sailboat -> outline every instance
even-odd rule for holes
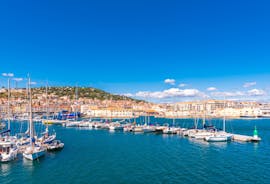
[[[23,157],[30,160],[35,160],[39,158],[40,157],[45,155],[45,151],[44,147],[40,146],[36,144],[35,145],[34,128],[32,113],[32,104],[31,87],[31,81],[29,76],[28,83],[29,103],[29,125],[30,141],[30,145],[26,147],[25,151],[23,153]]]
[[[8,162],[13,160],[17,158],[18,149],[16,145],[16,137],[14,137],[10,136],[10,99],[10,78],[8,78],[8,119],[8,129],[2,132],[1,131],[1,136],[5,134],[7,135],[3,137],[2,136],[0,143],[0,161],[3,162]]]
[[[148,112],[146,112],[145,121],[145,123],[142,127],[143,134],[144,133],[150,133],[155,132],[155,127],[151,126],[150,125],[150,115],[149,117]]]
[[[225,107],[225,99],[224,102],[224,110],[223,125],[223,131],[220,132],[216,131],[215,131],[213,135],[205,137],[205,140],[208,142],[227,142],[232,140],[232,135],[227,133],[226,130],[226,122]]]
[[[54,131],[54,134],[50,135],[49,136],[48,123],[46,123],[46,127],[45,132],[42,133],[42,137],[39,139],[42,143],[47,144],[52,143],[52,140],[53,142],[56,138],[56,134]],[[48,83],[46,83],[46,120],[48,120],[49,116],[48,114],[49,112],[48,94]]]
[[[174,126],[170,127],[169,124],[167,127],[162,130],[163,134],[177,134],[177,133],[180,129],[176,127],[175,126],[175,118],[173,118],[173,124],[172,125]]]

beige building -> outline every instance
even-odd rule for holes
[[[81,108],[81,113],[82,113],[88,116],[93,117],[110,118],[130,118],[134,117],[134,114],[132,110],[131,109],[117,108],[100,108],[94,107],[87,105],[82,105]]]

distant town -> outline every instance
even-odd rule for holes
[[[270,104],[268,103],[221,100],[206,100],[186,102],[181,102],[169,104],[158,104],[130,98],[123,96],[111,94],[95,88],[57,87],[52,87],[48,88],[48,96],[45,92],[45,87],[33,88],[33,112],[37,115],[44,115],[46,112],[52,115],[62,111],[73,112],[79,112],[82,116],[92,118],[132,118],[145,115],[169,118],[191,118],[198,117],[217,118],[226,116],[228,118],[247,118],[270,117]],[[11,106],[11,113],[14,118],[19,117],[27,117],[28,105],[26,89],[12,89],[10,102]],[[3,119],[7,113],[7,89],[3,88],[0,91],[0,111]]]

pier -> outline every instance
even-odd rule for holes
[[[244,135],[236,134],[232,134],[232,137],[233,141],[246,142],[257,142],[261,141],[261,138],[259,137],[255,138],[257,137]]]

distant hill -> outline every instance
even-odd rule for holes
[[[78,92],[78,98],[96,99],[99,100],[131,100],[137,102],[142,102],[142,100],[139,100],[131,98],[124,96],[112,94],[102,90],[90,87],[79,87],[77,88]],[[67,96],[71,99],[75,99],[75,93],[76,87],[72,87],[66,86],[68,87],[49,87],[48,90],[48,94],[51,95],[51,94],[55,95],[59,97]],[[47,88],[43,87],[38,87],[40,88],[32,88],[32,92],[33,96],[40,94],[45,94]],[[17,92],[13,91],[12,94],[13,97],[20,96],[22,97],[24,95],[25,97],[25,88],[23,89],[19,89]],[[0,92],[0,98],[4,98],[7,97],[7,92],[3,88]]]

